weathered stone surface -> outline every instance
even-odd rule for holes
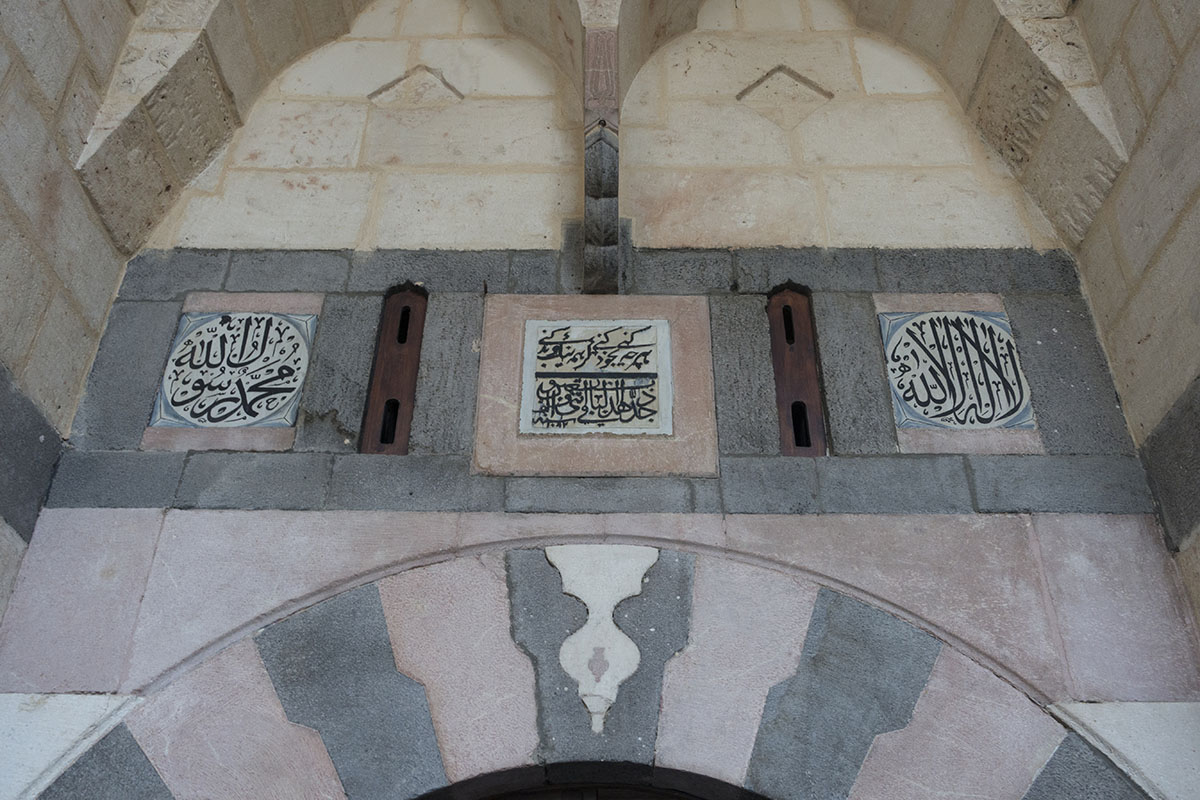
[[[693,510],[691,481],[681,478],[617,478],[592,477],[586,478],[507,478],[505,510],[516,513],[685,513]]]
[[[818,502],[823,513],[971,513],[972,499],[963,459],[951,456],[927,457],[866,457],[817,459]]]
[[[883,351],[871,296],[863,294],[817,293],[813,299],[813,312],[824,384],[824,393],[829,416],[830,448],[837,455],[894,453],[897,449],[892,408],[884,370]]]
[[[25,554],[23,566],[0,629],[0,692],[116,692],[127,662],[129,647],[163,519],[161,510],[110,510],[90,509],[85,512],[70,510],[48,510],[43,513],[34,539]]]
[[[1177,548],[1200,530],[1200,492],[1195,491],[1200,482],[1200,379],[1197,379],[1180,397],[1174,406],[1146,441],[1142,453],[1151,485],[1162,514],[1165,531],[1172,545]]]
[[[854,784],[849,800],[926,800],[933,796],[1016,798],[1023,794],[1065,735],[1063,727],[1028,697],[957,651],[944,647],[933,667],[929,681],[913,711],[912,722],[903,729],[878,736]],[[980,754],[986,754],[987,764],[980,763]]]
[[[507,251],[491,250],[397,250],[381,249],[366,253],[355,253],[348,289],[352,291],[383,291],[407,282],[413,282],[432,292],[446,291],[471,292],[497,291],[507,287],[509,265]]]
[[[738,291],[767,293],[786,283],[794,283],[816,292],[835,291],[876,291],[879,287],[875,261],[879,251],[867,248],[751,248],[734,250],[736,269],[735,274]]]
[[[235,3],[221,2],[216,5],[209,19],[205,34],[219,71],[232,97],[239,115],[245,118],[267,79],[250,43],[250,34],[248,24]]]
[[[16,581],[17,575],[28,545],[9,524],[0,519],[0,619],[2,619]]]
[[[177,175],[185,181],[201,172],[215,152],[230,138],[240,120],[232,104],[209,49],[207,37],[198,37],[145,98],[144,105]],[[161,186],[145,187],[163,191],[169,188],[169,182]]]
[[[1147,800],[1147,796],[1109,760],[1075,733],[1070,733],[1041,771],[1025,796],[1023,800],[1062,800],[1066,798],[1086,798],[1090,800]]]
[[[379,582],[379,589],[398,669],[424,685],[448,778],[452,783],[532,762],[538,743],[533,668],[511,638],[507,588],[499,555],[482,558],[461,558],[447,564],[411,570]]]
[[[290,291],[311,292],[339,292],[344,290],[349,273],[351,253],[347,251],[317,251],[290,250],[286,251],[262,251],[234,252],[224,289],[233,292],[257,291],[272,292]]]
[[[185,453],[143,453],[124,451],[89,451],[67,449],[63,455],[46,504],[51,507],[100,508],[163,508],[172,506],[184,467]]]
[[[770,690],[747,776],[746,787],[770,797],[785,798],[846,797],[876,736],[906,727],[942,646],[936,639],[884,612],[824,588],[818,595],[796,675]]]
[[[504,507],[504,483],[502,479],[469,473],[469,459],[464,456],[424,456],[414,455],[400,457],[356,454],[336,457],[326,507],[338,509],[417,511],[494,511]]]
[[[1104,354],[1096,340],[1092,321],[1082,298],[1059,295],[1008,295],[1005,303],[1013,328],[1024,373],[1029,381],[1036,418],[1047,452],[1063,454],[1126,454],[1132,452],[1132,445]]]
[[[478,294],[438,293],[428,299],[409,446],[413,454],[468,454],[472,449],[482,330],[483,298]]]
[[[321,736],[348,797],[385,797],[407,800],[443,786],[447,783],[424,689],[419,683],[397,671],[378,589],[373,584],[344,593],[265,629],[254,638],[284,710],[292,722],[315,729]]]
[[[119,292],[119,300],[178,300],[189,291],[215,291],[222,288],[229,265],[230,251],[174,249],[170,250],[144,250],[129,262]]]
[[[509,290],[515,293],[552,294],[558,290],[558,270],[559,252],[551,250],[532,250],[528,251],[514,251],[511,255]]]
[[[62,446],[61,438],[28,398],[23,395],[4,366],[0,363],[0,442],[4,443],[0,450],[0,517],[27,542],[32,535],[39,511],[47,496]]]
[[[983,513],[1031,511],[1130,514],[1153,513],[1153,502],[1141,464],[1136,459],[1118,456],[972,456],[967,457],[977,510]]]
[[[726,512],[734,514],[788,514],[811,513],[819,510],[817,495],[817,473],[815,459],[772,457],[726,457],[721,459],[721,491]]]
[[[133,449],[137,447],[151,414],[158,387],[179,320],[181,305],[177,302],[122,302],[114,304],[72,429],[72,444],[79,448],[96,449]]]
[[[588,614],[582,603],[563,593],[561,577],[541,550],[513,550],[507,554],[513,638],[533,661],[536,678],[541,742],[538,755],[549,763],[577,761],[620,761],[645,764],[653,763],[664,663],[687,644],[691,602],[694,556],[661,550],[657,561],[645,575],[641,593],[618,604],[614,617],[619,628],[636,643],[641,655],[637,671],[621,685],[615,704],[608,710],[602,734],[593,733],[587,708],[580,699],[578,684],[564,672],[559,660],[559,649],[566,637],[583,626]]]
[[[85,797],[91,800],[174,800],[173,796],[125,725],[121,723],[61,775],[40,797],[46,800],[77,800]]]
[[[291,0],[259,0],[246,8],[253,36],[266,60],[268,74],[278,74],[283,67],[294,59],[309,46],[303,30],[302,23]]]
[[[283,453],[197,453],[189,457],[182,476],[174,505],[181,508],[282,509],[317,509],[323,506],[332,466],[332,457],[324,454]]]
[[[718,444],[721,455],[747,454],[762,455],[778,454],[780,445],[778,418],[775,397],[775,380],[771,357],[771,345],[765,298],[760,295],[743,296],[712,296],[709,301],[713,353],[714,379],[718,412]]]
[[[733,282],[732,257],[729,250],[665,250],[639,249],[634,251],[633,287],[625,286],[626,290],[638,293],[653,294],[683,295],[728,290]]]
[[[309,367],[309,375],[302,397],[296,450],[353,451],[357,445],[365,405],[383,298],[381,293],[376,296],[328,296],[323,307]]]
[[[1011,25],[1005,20],[996,36],[976,87],[968,112],[987,142],[995,148],[1019,175],[1031,159],[1055,104],[1063,90],[1060,82]]]
[[[254,797],[275,800],[291,797],[345,800],[339,778],[317,732],[288,722],[253,642],[247,639],[235,644],[173,682],[128,717],[125,723],[175,797]]]
[[[687,648],[668,662],[665,671],[655,766],[673,768],[716,777],[738,787],[743,784],[769,688],[796,671],[803,645],[805,622],[811,617],[818,586],[776,573],[723,559],[699,557],[696,562],[691,631]]]
[[[53,269],[44,260],[36,256],[33,239],[20,232],[16,218],[7,211],[0,210],[0,239],[6,243],[0,254],[0,318],[7,320],[28,320],[27,323],[0,326],[0,362],[13,368],[21,363],[31,348],[37,333],[37,320],[42,319],[52,300],[54,291]]]

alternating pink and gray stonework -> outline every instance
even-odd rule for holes
[[[612,620],[635,643],[640,659],[635,673],[622,683],[600,733],[592,731],[576,677],[564,671],[562,644],[585,624],[589,612],[563,591],[562,560],[540,548],[503,549],[405,571],[343,592],[241,639],[158,689],[41,795],[48,798],[415,798],[431,793],[479,799],[503,790],[544,788],[585,773],[596,780],[740,797],[882,799],[961,794],[1011,800],[1085,797],[1124,800],[1147,796],[1111,762],[1018,690],[961,651],[880,607],[816,583],[806,573],[739,563],[717,554],[694,556],[658,548],[636,594],[618,605]],[[574,551],[600,565],[622,551],[602,543]],[[591,668],[601,672],[615,652],[595,656]]]

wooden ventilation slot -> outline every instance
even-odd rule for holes
[[[822,407],[810,296],[793,290],[781,290],[771,296],[768,303],[768,312],[775,379],[782,454],[792,456],[824,456],[826,452],[826,428]]]
[[[392,292],[386,298],[381,321],[359,449],[360,453],[407,455],[411,427],[427,300],[424,294],[416,290],[405,289]]]

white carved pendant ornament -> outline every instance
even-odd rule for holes
[[[644,575],[658,560],[659,552],[656,548],[610,545],[569,545],[546,548],[546,557],[562,576],[563,592],[579,599],[588,607],[588,618],[585,625],[566,639],[559,651],[560,663],[568,675],[578,683],[580,696],[590,715],[593,733],[603,733],[606,714],[615,702],[620,685],[637,671],[640,661],[640,652],[635,642],[620,630],[614,622],[614,610],[621,601],[641,593]]]

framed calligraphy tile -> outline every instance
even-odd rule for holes
[[[294,427],[317,321],[315,314],[204,311],[183,313],[159,390],[151,420],[151,428],[261,428]]]
[[[972,430],[1001,428],[1031,430],[1036,428],[1029,386],[1022,370],[1008,317],[998,311],[920,311],[879,313],[887,374],[892,397],[897,429],[928,428]]]
[[[520,433],[582,435],[600,433],[647,435],[673,433],[673,391],[669,321],[659,320],[528,320],[525,326]]]
[[[705,297],[598,295],[488,295],[485,299],[472,471],[495,475],[560,476],[635,476],[668,475],[713,476],[718,474],[716,422],[708,303]]]

